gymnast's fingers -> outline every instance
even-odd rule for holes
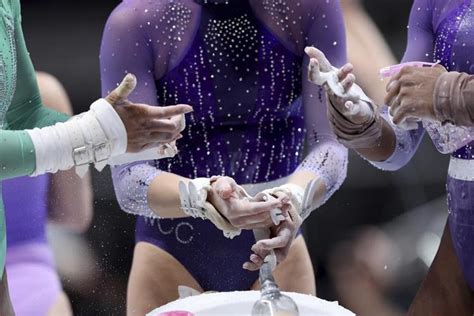
[[[352,64],[351,63],[347,63],[337,71],[337,76],[339,81],[341,81],[348,77],[347,76],[353,72],[354,68]],[[355,80],[355,75],[354,78]]]
[[[256,264],[250,261],[243,264],[243,269],[250,271],[258,271],[260,269],[261,265]]]
[[[238,218],[234,220],[233,221],[233,225],[237,227],[238,228],[245,229],[249,229],[268,228],[274,225],[272,218],[270,213],[266,212],[262,213],[260,213],[255,215]]]

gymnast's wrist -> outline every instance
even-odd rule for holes
[[[386,161],[388,159],[393,155],[396,149],[397,144],[397,140],[393,125],[386,120],[385,118],[381,118],[381,136],[378,141],[370,146],[362,146],[354,148],[356,151],[366,159],[371,161],[378,162]]]
[[[277,187],[263,191],[263,192],[268,194],[278,199],[278,193],[282,193],[286,195],[289,199],[289,203],[295,208],[298,213],[302,213],[302,206],[304,193],[304,189],[298,185],[292,183],[288,183]]]
[[[465,73],[453,72],[445,72],[437,79],[433,95],[433,110],[437,120],[444,124],[449,123],[462,126],[471,126],[474,121],[474,111],[471,107],[474,97],[473,98],[474,91],[472,83],[474,77]]]
[[[332,120],[331,126],[338,139],[338,141],[346,147],[354,149],[365,148],[373,148],[379,146],[381,141],[384,121],[381,117],[377,109],[374,108],[373,115],[367,119],[365,123],[357,124],[344,117],[337,120]]]
[[[433,109],[436,119],[440,122],[444,124],[449,123],[453,121],[453,119],[451,111],[452,91],[455,83],[458,79],[461,74],[456,72],[449,72],[441,75],[436,81],[433,96]]]

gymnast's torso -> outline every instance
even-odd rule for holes
[[[179,142],[179,154],[173,160],[148,162],[146,166],[131,165],[114,170],[115,191],[120,191],[124,178],[142,176],[133,184],[146,187],[148,178],[146,168],[169,172],[190,178],[224,175],[232,177],[241,185],[273,183],[282,180],[299,168],[307,166],[328,175],[338,174],[345,171],[347,152],[337,142],[329,127],[326,116],[324,94],[320,88],[306,83],[304,47],[308,45],[322,46],[338,66],[345,62],[345,48],[342,23],[338,32],[334,27],[343,20],[337,15],[337,21],[330,15],[341,14],[330,7],[339,5],[322,1],[303,1],[299,4],[279,0],[247,1],[197,1],[157,1],[151,5],[142,6],[144,1],[125,1],[112,15],[120,15],[125,6],[133,4],[145,17],[140,26],[146,39],[135,44],[149,46],[149,54],[138,51],[127,53],[132,58],[140,58],[146,66],[146,73],[153,73],[134,96],[141,102],[151,102],[158,105],[191,104],[195,109],[188,119],[183,141]],[[243,272],[241,267],[254,241],[253,233],[248,230],[234,240],[228,240],[209,222],[198,219],[150,220],[140,217],[137,223],[137,240],[152,243],[169,252],[187,267],[205,290],[249,289],[257,277],[257,273]],[[230,278],[223,283],[220,274],[199,267],[212,258],[219,261],[219,265],[245,274],[228,274]],[[118,67],[105,60],[102,72],[106,78]],[[115,49],[103,44],[101,58],[105,52],[112,61]],[[311,144],[311,155],[304,156],[305,137]],[[133,208],[140,204],[135,199],[124,204]],[[339,185],[334,183],[329,191]]]
[[[408,43],[408,48],[404,58],[405,61],[422,60],[439,62],[450,71],[456,71],[474,74],[474,67],[472,63],[474,59],[474,3],[470,0],[453,0],[449,1],[433,0],[416,0],[412,9]],[[447,187],[449,216],[448,220],[454,247],[466,279],[471,288],[474,289],[474,247],[472,243],[474,235],[474,128],[456,127],[450,124],[444,125],[436,123],[424,123],[426,128],[438,150],[451,155],[451,160],[448,172]],[[417,139],[421,138],[417,132],[411,132],[410,136]]]
[[[287,176],[295,170],[301,159],[305,129],[300,99],[302,74],[302,58],[289,50],[255,17],[247,0],[240,3],[233,1],[231,9],[222,14],[222,8],[212,4],[203,7],[200,24],[187,52],[177,66],[157,81],[159,104],[168,105],[183,103],[194,105],[194,112],[190,115],[185,132],[185,141],[179,143],[180,154],[171,162],[159,161],[159,169],[191,178],[228,175],[241,184],[266,182]],[[193,263],[205,261],[209,253],[222,264],[237,270],[242,265],[254,239],[252,231],[246,231],[234,241],[225,240],[211,222],[196,219],[147,221],[139,217],[137,225],[137,239],[155,244],[173,254],[192,271],[200,284],[207,289],[222,290],[250,288],[257,277],[256,273],[242,271],[232,275],[225,285],[216,271],[193,271]],[[236,251],[232,259],[226,250],[237,246],[247,251]],[[194,248],[198,242],[203,251],[199,253],[183,247]],[[175,251],[175,246],[183,250]]]
[[[210,4],[202,8],[199,27],[191,32],[196,32],[187,51],[177,65],[156,82],[159,105],[186,103],[194,105],[194,112],[190,115],[185,133],[186,142],[180,143],[180,155],[171,163],[164,161],[159,163],[160,169],[191,178],[225,175],[232,177],[240,184],[266,182],[287,176],[295,170],[301,160],[305,128],[301,101],[302,61],[301,52],[291,51],[257,19],[247,1],[233,2],[224,10],[217,5]]]

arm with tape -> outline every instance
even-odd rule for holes
[[[16,85],[15,92],[5,115],[4,130],[0,130],[0,137],[3,141],[0,157],[0,179],[4,179],[27,175],[37,175],[76,167],[78,174],[83,175],[87,170],[89,164],[93,163],[99,171],[108,163],[112,163],[114,158],[125,154],[127,150],[137,152],[142,151],[135,146],[136,136],[142,132],[131,136],[127,132],[126,123],[132,121],[129,115],[124,123],[123,108],[132,114],[144,110],[147,106],[141,105],[136,109],[131,109],[134,105],[123,102],[126,97],[134,88],[135,80],[134,76],[127,76],[120,86],[108,96],[109,100],[101,99],[95,102],[87,112],[69,120],[67,116],[46,108],[42,104],[36,80],[34,68],[27,50],[22,31],[19,9],[15,19],[15,36],[17,64]],[[125,104],[117,105],[117,100]],[[121,158],[132,159],[136,157],[125,157]],[[150,137],[148,141],[152,142],[154,138]]]
[[[35,148],[36,156],[36,167],[33,176],[45,173],[54,173],[60,170],[65,170],[75,167],[78,175],[83,176],[88,170],[90,164],[94,164],[95,168],[100,172],[108,164],[113,165],[153,158],[158,159],[173,156],[176,152],[174,143],[160,145],[143,151],[127,153],[128,140],[126,127],[116,110],[111,104],[112,99],[104,98],[92,103],[90,110],[82,114],[73,117],[67,121],[46,127],[27,130]],[[127,75],[115,92],[120,100],[126,100],[127,96],[132,92],[136,84],[135,76]],[[181,131],[184,127],[184,123],[180,123],[182,126]],[[180,117],[180,122],[184,119]]]

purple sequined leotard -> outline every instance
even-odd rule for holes
[[[137,240],[152,243],[170,253],[185,266],[205,290],[248,290],[257,279],[257,274],[244,271],[242,267],[255,240],[251,230],[232,240],[228,239],[208,221],[193,218],[175,220],[161,219],[150,221],[144,217],[155,217],[147,202],[148,185],[160,172],[165,171],[191,178],[224,175],[232,177],[240,184],[265,184],[269,187],[283,181],[296,170],[308,170],[323,178],[327,187],[327,199],[338,189],[346,176],[347,150],[338,143],[328,124],[324,94],[320,88],[308,82],[306,72],[308,61],[304,56],[304,46],[313,45],[323,50],[337,66],[346,61],[344,26],[338,1],[332,0],[228,0],[224,1],[174,0],[160,0],[152,1],[128,0],[121,3],[113,12],[106,25],[101,52],[101,67],[103,94],[114,88],[126,72],[136,73],[139,84],[130,100],[156,105],[191,104],[195,111],[189,116],[178,156],[171,160],[137,163],[113,169],[113,178],[118,201],[125,211],[141,215],[137,224]],[[308,144],[307,154],[303,155],[305,136]]]
[[[447,1],[443,0],[416,0],[413,6],[410,18],[408,46],[403,61],[438,61],[449,70],[474,74],[474,3],[470,0]],[[474,144],[474,128],[456,127],[449,124],[445,126],[438,124],[429,123],[424,125],[438,149],[443,153],[451,153],[451,160],[448,175],[447,183],[449,214],[449,223],[454,247],[466,279],[471,288],[474,289]],[[396,151],[386,162],[374,164],[384,169],[396,169],[404,165],[415,152],[424,133],[424,129],[420,127],[417,131],[407,132],[394,127],[396,131],[398,144]]]

